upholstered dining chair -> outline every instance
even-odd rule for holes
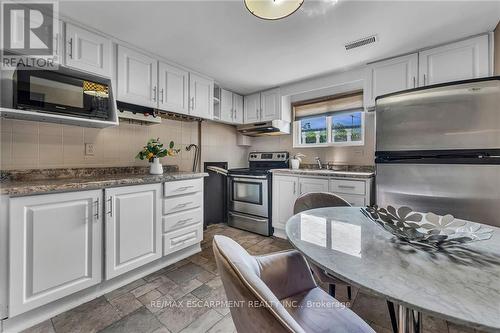
[[[306,193],[302,195],[295,201],[294,208],[294,215],[311,209],[327,207],[347,207],[351,206],[348,202],[335,194],[322,192],[314,192],[310,193]],[[336,297],[336,285],[342,285],[347,287],[347,293],[349,301],[352,297],[351,286],[344,282],[332,276],[319,267],[313,264],[310,264],[313,274],[323,283],[328,284],[329,288],[329,292],[332,297]]]
[[[303,256],[296,250],[283,251],[260,256],[252,256],[237,243],[228,237],[216,235],[213,241],[213,249],[219,272],[230,306],[231,315],[236,328],[239,333],[252,332],[271,332],[275,333],[288,332],[337,332],[355,333],[375,332],[372,328],[353,312],[318,287],[312,276],[309,266]]]
[[[294,215],[311,209],[329,207],[346,207],[351,206],[348,202],[335,194],[322,192],[312,192],[301,195],[295,202],[294,207]],[[335,298],[335,285],[345,285],[347,289],[348,298],[351,299],[351,286],[344,282],[332,276],[316,265],[311,264],[311,268],[315,276],[322,282],[328,284],[330,295]],[[391,321],[392,328],[394,333],[397,333],[397,323],[394,304],[387,300],[387,304]]]

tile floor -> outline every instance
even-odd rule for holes
[[[201,252],[109,293],[103,296],[56,316],[25,331],[31,333],[59,333],[76,332],[83,333],[96,332],[109,333],[113,332],[128,333],[185,333],[190,332],[227,333],[236,332],[232,320],[229,309],[217,305],[217,301],[225,301],[225,295],[221,280],[218,276],[215,260],[212,250],[212,239],[215,234],[221,234],[233,238],[252,254],[263,254],[291,248],[290,244],[284,240],[260,236],[220,224],[211,226],[205,231]],[[353,289],[353,298],[350,302],[350,308],[371,325],[377,333],[390,333],[390,320],[384,300]],[[425,333],[474,333],[474,330],[433,318],[424,316],[423,324]],[[341,301],[348,302],[345,288],[337,287],[337,298]],[[199,307],[187,307],[188,302],[200,302],[210,305]],[[171,306],[161,306],[167,303]]]

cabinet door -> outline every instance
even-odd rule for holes
[[[190,114],[203,118],[208,119],[213,119],[213,88],[214,84],[213,80],[208,79],[197,75],[190,72],[189,79]]]
[[[67,66],[105,76],[111,76],[111,59],[112,45],[111,40],[83,29],[77,27],[70,24],[66,23],[66,64]]]
[[[243,117],[244,113],[243,109],[244,107],[243,96],[237,94],[233,94],[233,104],[234,114],[233,123],[238,124],[242,124],[243,122]]]
[[[244,97],[244,124],[248,123],[259,122],[260,120],[261,94],[259,93],[251,95],[249,95]]]
[[[223,89],[221,89],[220,100],[220,120],[226,122],[233,122],[233,93],[227,90]]]
[[[424,86],[439,83],[483,77],[490,75],[489,54],[489,47],[488,36],[485,35],[423,51],[419,53],[419,76],[420,86]]]
[[[279,89],[271,89],[273,90],[266,91],[261,93],[261,121],[269,121],[274,120],[281,119],[281,107],[280,98],[281,98]]]
[[[188,89],[189,73],[186,71],[170,65],[160,62],[159,65],[159,108],[163,110],[175,112],[183,114],[189,114],[188,105]]]
[[[161,257],[161,184],[152,184],[150,185],[131,186],[106,189],[105,193],[106,203],[105,207],[106,254],[105,262],[106,280],[114,277],[153,261]]]
[[[273,179],[272,218],[273,228],[284,229],[287,221],[293,214],[294,203],[298,196],[298,177],[286,176],[275,176]]]
[[[157,107],[157,83],[158,77],[157,64],[156,60],[148,56],[118,45],[118,56],[117,79],[118,90],[117,95],[117,100],[148,107]]]
[[[418,81],[417,75],[418,73],[418,54],[413,54],[375,63],[368,66],[367,81],[368,79],[368,91],[365,95],[365,105],[368,107],[374,107],[376,97],[386,94],[417,87]]]
[[[300,195],[307,193],[316,192],[328,192],[329,188],[329,180],[326,178],[300,178],[299,183],[299,191]]]
[[[14,198],[10,199],[10,264],[9,313],[11,317],[97,284],[101,281],[102,215],[100,211],[102,203],[102,191],[96,190]]]

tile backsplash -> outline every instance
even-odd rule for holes
[[[184,149],[189,144],[198,142],[198,131],[196,122],[183,122],[171,120],[162,120],[161,124],[148,126],[125,122],[116,127],[99,129],[57,124],[17,120],[1,119],[0,129],[1,139],[0,152],[0,167],[3,170],[44,168],[134,166],[145,166],[148,162],[135,159],[137,152],[144,146],[148,139],[159,137],[165,144],[172,140],[181,151],[178,156],[162,158],[162,164],[177,165],[181,171],[191,171],[194,155],[193,151],[188,152]],[[247,148],[236,146],[236,132],[234,127],[212,122],[202,122],[202,161],[227,161],[230,167],[244,166],[247,158]],[[85,155],[85,143],[94,143],[94,156]]]

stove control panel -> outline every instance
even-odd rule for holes
[[[289,157],[289,153],[287,152],[251,152],[249,155],[249,161],[271,161],[282,162],[286,161]]]

